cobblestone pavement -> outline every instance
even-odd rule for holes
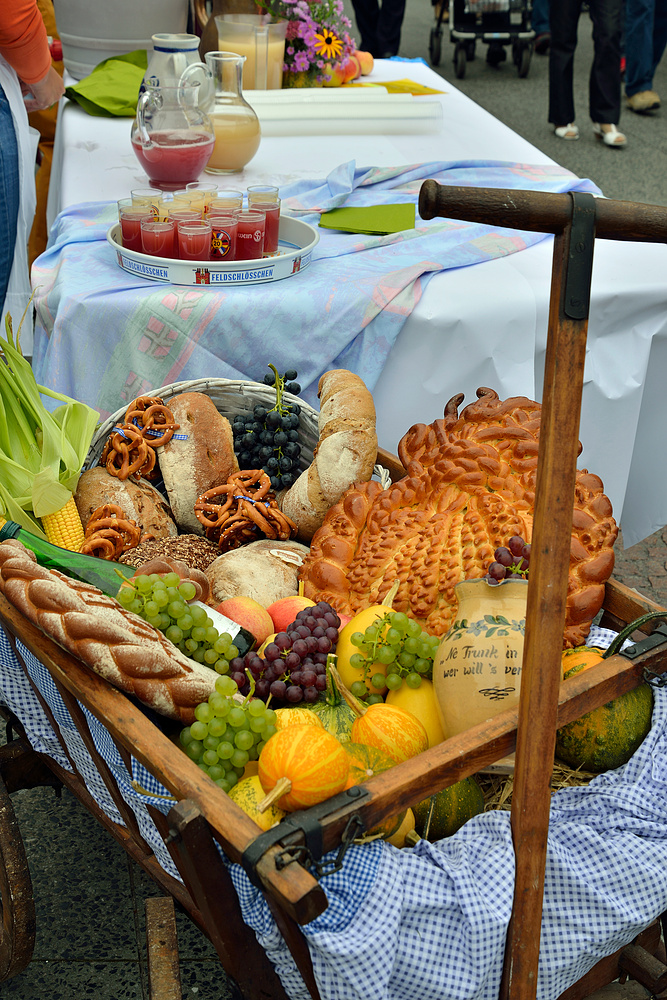
[[[622,540],[620,536],[615,548],[616,556],[614,577],[627,586],[635,589],[662,606],[667,607],[667,528],[664,528],[626,550],[622,549]]]

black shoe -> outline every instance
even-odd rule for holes
[[[550,47],[551,37],[550,32],[544,32],[537,35],[534,41],[534,50],[537,54],[546,55]]]
[[[492,66],[497,66],[507,58],[507,54],[503,45],[499,43],[492,42],[489,45],[486,58],[487,63]]]

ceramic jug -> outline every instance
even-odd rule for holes
[[[136,117],[131,130],[131,143],[137,157],[153,186],[168,190],[183,188],[188,183],[198,179],[213,151],[215,138],[211,120],[198,106],[199,83],[182,82],[177,86],[155,87],[149,83],[139,98]]]
[[[177,87],[186,69],[193,67],[187,78],[188,82],[200,82],[198,105],[205,112],[213,95],[204,63],[199,60],[199,39],[196,35],[183,33],[158,33],[152,35],[152,52],[149,51],[147,69],[142,82],[140,93],[144,91],[147,84],[157,87]]]
[[[214,101],[209,113],[215,133],[215,147],[206,167],[206,172],[219,174],[240,172],[258,151],[261,137],[260,125],[256,113],[243,97],[242,72],[245,57],[232,52],[212,51],[206,53],[206,69],[213,88]]]
[[[458,605],[455,621],[443,638],[434,659],[433,679],[442,725],[448,738],[491,718],[500,712],[518,706],[522,666],[528,582],[522,579],[508,579],[497,585],[488,584],[483,578],[459,582],[455,588]]]

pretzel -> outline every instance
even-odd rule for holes
[[[125,517],[124,513],[119,506],[112,504],[106,504],[93,511],[86,526],[84,543],[80,551],[106,559],[118,559],[123,552],[136,547],[141,539],[141,529],[135,522]]]
[[[156,448],[165,444],[171,439],[175,431],[179,429],[180,425],[176,423],[173,414],[169,408],[164,405],[162,398],[145,396],[137,398],[128,408],[125,415],[125,424],[136,426],[140,429],[149,447]],[[160,429],[163,433],[157,436],[149,432]]]
[[[105,445],[100,460],[100,464],[104,464],[109,474],[121,480],[133,477],[136,481],[143,475],[146,479],[155,466],[155,451],[149,447],[140,430],[133,425],[126,424],[111,433]]]
[[[244,470],[230,477],[227,483],[213,488],[200,496],[194,506],[196,516],[205,529],[207,537],[217,541],[222,551],[226,551],[262,537],[267,537],[274,540],[284,540],[295,536],[297,530],[295,523],[279,509],[271,492],[270,477],[262,470]]]

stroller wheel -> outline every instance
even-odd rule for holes
[[[520,48],[519,56],[516,62],[519,78],[526,78],[529,71],[532,54],[532,45],[528,44],[522,44]]]
[[[430,32],[429,41],[429,54],[431,63],[434,67],[440,65],[442,42],[442,31],[436,27],[432,27]]]
[[[476,46],[474,40],[469,41],[465,44],[466,56],[468,62],[474,61],[475,57],[475,50]]]
[[[467,59],[465,46],[459,43],[455,46],[454,56],[455,74],[458,79],[463,79],[465,75]]]

